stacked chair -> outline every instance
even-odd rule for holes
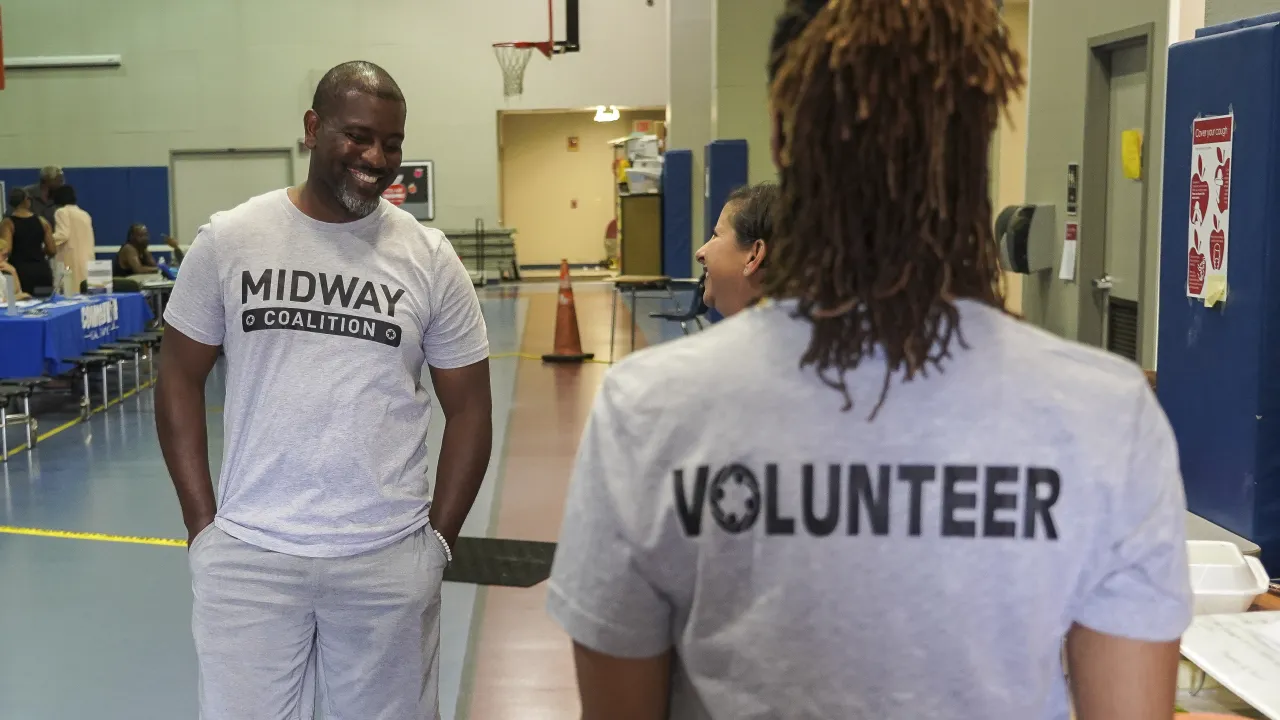
[[[148,383],[154,382],[156,377],[155,356],[163,337],[162,329],[144,332],[110,343],[105,344],[78,357],[67,358],[63,361],[75,367],[69,374],[77,379],[81,394],[79,405],[81,420],[87,420],[94,410],[91,394],[91,377],[97,377],[101,384],[101,409],[105,410],[112,402],[110,395],[109,370],[114,369],[116,378],[116,402],[122,401],[126,394],[123,365],[131,365],[134,390],[143,388],[142,365],[145,357]],[[7,460],[9,455],[7,429],[15,422],[25,425],[27,449],[35,448],[39,440],[38,425],[31,411],[32,396],[47,389],[54,379],[47,377],[0,379],[0,462]]]

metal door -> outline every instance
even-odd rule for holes
[[[1126,175],[1123,148],[1123,134],[1127,131],[1145,132],[1147,118],[1148,50],[1144,44],[1113,50],[1110,59],[1109,118],[1107,158],[1107,189],[1105,231],[1105,261],[1103,274],[1092,281],[1099,294],[1097,307],[1103,313],[1104,341],[1107,349],[1136,361],[1139,357],[1141,331],[1140,288],[1145,223],[1144,183],[1148,182],[1144,156],[1141,176],[1135,179]]]

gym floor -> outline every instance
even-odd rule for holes
[[[190,631],[191,594],[184,542],[162,542],[185,537],[178,506],[162,460],[154,428],[154,396],[149,387],[81,423],[72,424],[46,438],[34,452],[18,452],[0,466],[0,718],[9,720],[196,718],[196,665]],[[554,541],[558,533],[565,491],[579,436],[608,362],[612,285],[580,282],[573,286],[583,347],[598,361],[574,367],[542,365],[537,356],[550,350],[555,325],[556,285],[539,283],[485,289],[480,293],[491,340],[495,438],[490,471],[462,534],[470,536]],[[441,708],[443,718],[562,718],[576,715],[577,703],[568,638],[544,614],[545,584],[522,590],[446,583],[443,593]],[[209,385],[210,445],[215,474],[220,463],[223,378],[220,365]],[[679,326],[647,318],[662,302],[640,299],[638,346],[679,336]],[[626,302],[618,302],[617,358],[629,351],[630,312]],[[431,449],[437,455],[443,423],[436,420],[431,427]],[[10,429],[11,446],[24,439]],[[45,431],[58,425],[44,420]]]

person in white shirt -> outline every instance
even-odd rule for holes
[[[1181,635],[1192,617],[1183,492],[1175,437],[1140,368],[1123,358],[1053,336],[1006,313],[988,189],[988,151],[1001,108],[1023,83],[1021,64],[991,0],[789,0],[775,34],[770,74],[781,197],[759,302],[701,333],[634,353],[609,370],[599,391],[579,447],[549,586],[548,611],[572,637],[584,720],[824,718],[883,720],[950,718],[1064,719],[1095,720],[1168,720],[1172,713]]]
[[[69,269],[72,287],[76,293],[84,291],[88,275],[88,264],[94,257],[95,238],[91,215],[77,205],[77,198],[73,185],[63,184],[51,190],[51,196],[57,208],[54,213],[53,238],[56,249],[55,259],[63,263]]]

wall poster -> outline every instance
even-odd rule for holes
[[[1193,122],[1188,243],[1188,265],[1187,296],[1203,300],[1206,306],[1212,306],[1226,298],[1229,249],[1230,187],[1233,142],[1234,116],[1229,114],[1224,116],[1202,117]]]
[[[388,201],[411,213],[419,221],[434,221],[435,210],[434,195],[434,161],[404,161],[401,166],[399,174],[383,195]]]

